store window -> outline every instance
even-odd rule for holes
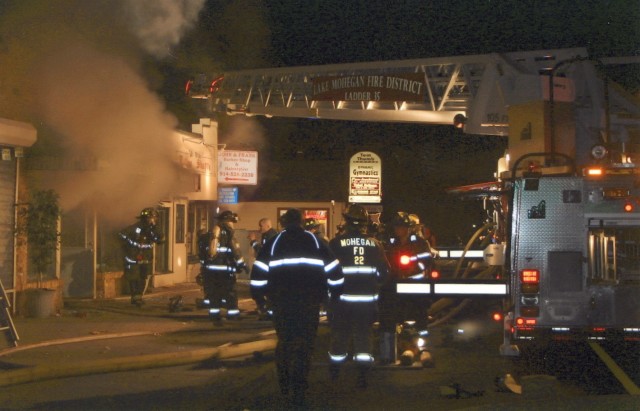
[[[320,225],[320,232],[326,236],[328,236],[329,232],[328,228],[330,223],[329,210],[328,208],[301,208],[303,219],[310,218],[315,218]],[[278,208],[278,222],[281,216],[289,209],[286,208]],[[279,230],[284,227],[279,226]]]

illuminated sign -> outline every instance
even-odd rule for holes
[[[218,204],[238,204],[238,187],[218,187]]]
[[[401,73],[391,75],[387,74],[383,75],[350,75],[326,77],[318,77],[313,79],[313,91],[312,100],[321,101],[399,101],[420,102],[424,101],[426,89],[426,82],[424,73]]]
[[[218,182],[222,184],[247,185],[257,185],[257,175],[258,151],[248,151],[220,150],[218,153]]]
[[[352,156],[350,160],[349,185],[349,203],[380,203],[382,193],[381,176],[382,178],[380,157],[376,153],[368,152],[359,152]]]

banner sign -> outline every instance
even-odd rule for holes
[[[246,151],[220,150],[218,153],[218,182],[222,184],[253,185],[257,185],[257,175],[258,151]]]
[[[177,161],[183,168],[197,172],[199,174],[211,174],[215,168],[213,150],[200,142],[201,141],[193,139],[193,140],[181,138],[181,135],[176,134],[176,139],[178,146],[177,154],[178,156]]]
[[[352,156],[350,160],[349,191],[349,203],[380,203],[382,193],[381,176],[382,178],[380,157],[376,153],[365,151],[367,152],[359,152]]]
[[[420,102],[424,101],[426,90],[426,82],[424,73],[403,73],[392,75],[358,75],[323,77],[314,78],[312,82],[313,86],[312,100],[321,101],[399,101]]]

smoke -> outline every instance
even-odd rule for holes
[[[252,199],[260,184],[260,181],[264,180],[269,173],[273,173],[273,169],[267,162],[268,155],[264,151],[266,144],[265,131],[261,124],[254,118],[243,116],[232,116],[224,129],[224,134],[219,137],[219,142],[225,145],[227,150],[235,150],[258,151],[258,185],[254,186],[248,185],[242,187],[241,195],[243,200]]]
[[[44,61],[45,70],[39,77],[43,82],[38,103],[44,121],[66,137],[65,141],[78,156],[89,154],[99,159],[101,168],[98,172],[75,173],[72,180],[60,182],[61,197],[68,208],[73,208],[72,198],[81,201],[83,196],[107,199],[102,215],[114,209],[113,204],[132,206],[138,209],[147,204],[156,202],[178,188],[176,169],[173,162],[175,153],[171,137],[177,121],[165,111],[161,101],[148,90],[137,74],[124,61],[94,50],[84,45],[66,47],[65,59],[54,56]]]
[[[142,47],[149,53],[157,57],[165,57],[169,54],[171,47],[179,43],[181,37],[188,28],[197,20],[198,14],[204,5],[205,0],[123,0],[129,15],[129,20],[132,24],[132,30],[139,40]]]
[[[264,147],[266,143],[264,135],[264,130],[260,124],[255,119],[244,116],[232,116],[223,136],[220,136],[220,142],[229,145],[230,149],[260,150]]]
[[[196,18],[205,0],[115,0],[100,2],[80,0],[21,0],[12,4],[0,17],[0,90],[0,117],[31,120],[38,129],[40,140],[43,130],[56,130],[50,135],[61,136],[57,144],[65,147],[70,158],[98,159],[99,171],[56,173],[40,183],[58,191],[63,209],[68,211],[83,203],[93,203],[102,217],[115,221],[130,220],[143,207],[155,204],[172,194],[181,193],[180,176],[174,163],[176,151],[171,138],[178,121],[166,109],[162,99],[151,90],[139,71],[142,49],[156,57],[165,57]]]

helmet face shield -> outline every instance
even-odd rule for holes
[[[392,221],[392,226],[401,227],[411,227],[412,225],[412,221],[408,213],[404,212],[398,212],[394,217]]]
[[[368,214],[367,210],[363,207],[356,204],[351,204],[347,209],[343,215],[347,223],[355,225],[364,225],[368,223]]]
[[[141,220],[154,223],[155,221],[158,217],[158,211],[153,208],[149,207],[143,209],[138,217]]]
[[[304,221],[304,229],[306,230],[310,230],[319,227],[320,223],[314,218],[306,218]]]
[[[228,210],[221,212],[217,217],[217,219],[221,222],[230,222],[237,223],[239,220],[238,215]]]

